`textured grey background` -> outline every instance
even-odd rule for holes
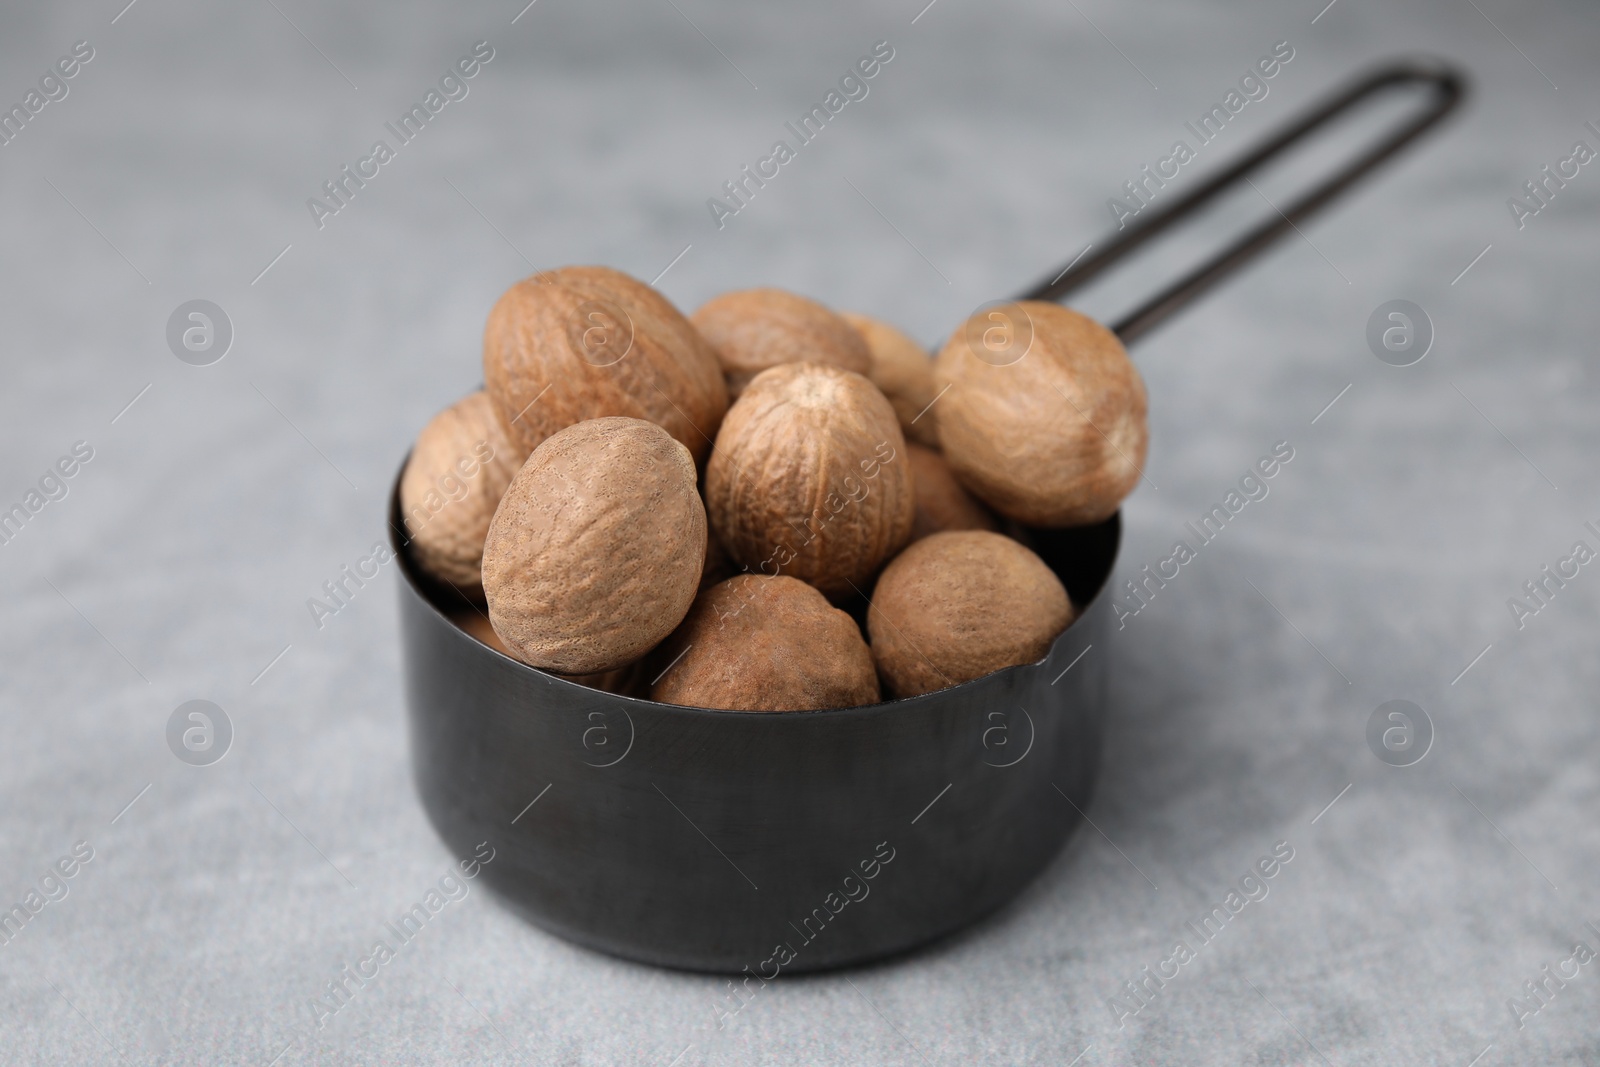
[[[1592,165],[1519,233],[1504,200],[1600,121],[1592,8],[1501,0],[1349,0],[1288,3],[971,3],[841,4],[595,3],[500,0],[445,5],[172,0],[74,2],[0,12],[0,100],[12,102],[78,38],[97,56],[0,158],[4,384],[0,407],[0,504],[10,505],[79,438],[96,457],[0,556],[0,899],[17,900],[80,837],[97,856],[0,956],[0,1059],[7,1063],[277,1063],[1012,1064],[1462,1064],[1600,1064],[1600,974],[1592,964],[1519,1032],[1505,1000],[1600,923],[1596,618],[1600,579],[1588,568],[1519,633],[1505,601],[1600,518],[1593,360],[1600,169]],[[600,958],[526,927],[481,890],[452,906],[321,1032],[305,1003],[451,863],[420,811],[408,777],[391,567],[319,632],[304,602],[380,537],[384,493],[409,440],[432,412],[477,383],[480,326],[502,288],[536,267],[600,261],[650,279],[692,244],[660,284],[685,309],[723,289],[774,283],[897,321],[931,344],[981,301],[1016,291],[1107,232],[1105,200],[1280,38],[1297,56],[1180,181],[1195,177],[1368,59],[1413,49],[1456,57],[1477,75],[1477,97],[1449,129],[1137,349],[1153,397],[1150,479],[1128,503],[1124,571],[1153,560],[1275,440],[1291,440],[1297,457],[1237,523],[1107,647],[1116,699],[1094,822],[1013,906],[976,929],[913,957],[846,975],[782,981],[720,1032],[712,1023],[719,982]],[[721,233],[703,203],[881,37],[897,52],[870,90]],[[459,101],[318,232],[304,202],[480,37],[497,55]],[[1148,1007],[1119,1030],[1105,1003],[1277,840],[1297,849],[1289,868]],[[1426,361],[1395,370],[1365,350],[1366,316],[1394,296],[1428,308],[1439,335]],[[208,769],[185,767],[164,746],[167,715],[193,697],[222,704],[238,731],[228,758]],[[168,313],[196,296],[221,303],[237,329],[231,353],[206,369],[180,364],[163,341]],[[1427,708],[1439,737],[1419,766],[1388,768],[1363,741],[1372,708],[1400,696]],[[1147,260],[1112,288],[1127,297],[1150,288],[1161,268]],[[1223,215],[1267,211],[1247,194]]]

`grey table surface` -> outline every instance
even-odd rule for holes
[[[20,902],[80,840],[94,855],[0,952],[0,1060],[6,1063],[1277,1064],[1597,1064],[1600,972],[1591,964],[1520,1021],[1507,1002],[1583,943],[1600,949],[1600,733],[1595,724],[1599,579],[1585,566],[1529,618],[1507,605],[1600,521],[1593,361],[1600,170],[1586,165],[1520,228],[1506,200],[1597,134],[1597,18],[1589,5],[1471,0],[1210,3],[766,4],[480,0],[452,5],[75,1],[0,11],[0,102],[19,102],[59,58],[86,40],[94,55],[0,152],[4,384],[0,400],[0,507],[21,503],[77,441],[93,455],[0,551],[0,899]],[[1127,504],[1122,578],[1155,560],[1276,441],[1295,450],[1271,488],[1095,655],[1110,657],[1113,708],[1093,822],[1009,909],[926,952],[846,974],[783,980],[719,1030],[720,981],[602,958],[531,928],[478,889],[447,911],[322,1029],[308,1001],[453,862],[426,822],[409,779],[391,565],[319,629],[306,602],[380,538],[386,491],[408,442],[432,412],[477,384],[482,321],[500,291],[536,268],[595,261],[653,279],[684,309],[724,289],[774,284],[896,321],[930,345],[983,301],[1015,292],[1112,230],[1107,203],[1280,40],[1294,56],[1161,196],[1171,196],[1364,63],[1399,52],[1444,54],[1473,72],[1476,95],[1449,127],[1136,348],[1153,399],[1149,477]],[[705,204],[880,39],[895,52],[869,89],[720,230]],[[479,40],[494,56],[428,127],[320,227],[306,204]],[[1131,1018],[1110,1003],[1278,841],[1295,857],[1221,935]],[[1086,300],[1106,316],[1292,189],[1287,171]],[[1397,369],[1367,350],[1367,318],[1394,297],[1424,306],[1437,334],[1425,360]],[[224,707],[235,735],[221,763],[192,768],[167,749],[168,716],[191,698]],[[1435,733],[1421,763],[1387,766],[1365,740],[1373,709],[1394,698],[1419,704]],[[193,367],[168,350],[168,316],[197,297],[222,306],[235,336],[220,362]]]

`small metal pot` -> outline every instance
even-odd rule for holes
[[[806,712],[752,713],[678,707],[589,688],[514,661],[466,634],[448,615],[463,603],[417,570],[401,537],[397,494],[391,499],[391,541],[400,563],[400,612],[414,771],[425,809],[450,850],[466,856],[485,840],[497,851],[481,877],[533,922],[573,941],[613,954],[660,965],[716,972],[792,973],[860,962],[903,951],[965,926],[1009,901],[1048,863],[1081,817],[1094,783],[1105,707],[1103,658],[1086,652],[1105,624],[1106,604],[1096,597],[1112,569],[1119,541],[1119,518],[1083,530],[1036,533],[1035,548],[1085,610],[1040,663],[1015,667],[940,692],[858,708]]]
[[[390,507],[391,542],[401,564],[400,611],[414,769],[424,806],[446,844],[463,856],[487,840],[497,852],[482,877],[536,924],[574,941],[624,957],[678,968],[770,976],[868,961],[915,947],[973,922],[1008,902],[1048,863],[1083,816],[1096,777],[1106,703],[1104,639],[1113,605],[1103,593],[1120,545],[1120,517],[1076,531],[1016,531],[1061,578],[1082,616],[1054,642],[1048,658],[924,696],[856,708],[809,712],[753,713],[684,708],[594,690],[516,662],[466,634],[446,615],[465,606],[458,593],[430,583],[409,559],[398,512],[398,476]],[[1451,112],[1466,92],[1462,72],[1434,60],[1406,60],[1379,67],[1306,110],[1233,164],[1160,210],[1149,212],[1023,298],[1058,300],[1196,212],[1311,134],[1384,92],[1425,87],[1424,103],[1333,174],[1115,323],[1114,330],[1129,343],[1255,256]]]

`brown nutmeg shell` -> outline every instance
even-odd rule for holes
[[[1148,446],[1146,387],[1115,334],[1090,318],[1052,303],[1026,301],[995,308],[969,319],[945,344],[935,366],[936,382],[950,388],[938,403],[941,450],[962,485],[1004,515],[1025,524],[1052,528],[1098,523],[1112,515],[1139,480]]]
[[[896,412],[907,440],[931,448],[938,448],[937,413],[933,405],[938,393],[934,378],[934,363],[929,353],[903,332],[888,324],[861,314],[846,312],[841,316],[859,331],[868,345],[872,363],[867,376],[889,400]]]
[[[736,400],[754,376],[775,365],[805,361],[824,363],[865,375],[871,370],[872,358],[865,338],[842,317],[816,301],[780,289],[760,288],[724,293],[703,304],[691,317],[691,321],[717,354],[726,376],[730,397]]]
[[[876,569],[909,539],[913,519],[914,497],[901,429],[886,398],[863,376],[821,363],[794,363],[777,366],[755,377],[726,417],[706,473],[706,506],[714,531],[734,561],[754,573],[789,575],[810,583],[837,602],[864,591]]]
[[[999,530],[999,524],[993,513],[964,489],[956,479],[943,458],[937,451],[908,442],[906,454],[914,485],[915,509],[911,540],[915,541],[935,533],[952,530]]]
[[[1034,662],[1046,656],[1054,639],[1069,625],[1076,613],[1060,580],[1038,556],[1012,539],[986,530],[937,533],[912,544],[886,568],[876,584],[868,614],[868,628],[875,660],[886,688],[897,697],[913,696],[972,680],[1009,666]]]
[[[662,664],[660,677],[651,688],[651,699],[685,706],[748,711],[787,711],[859,706],[878,702],[879,688],[871,654],[855,622],[846,613],[831,606],[817,590],[797,579],[746,574],[732,578],[702,592],[681,626],[651,658]]]
[[[528,453],[553,433],[581,421],[608,416],[625,416],[655,422],[688,448],[698,462],[703,460],[727,406],[726,386],[715,354],[678,310],[654,289],[620,272],[602,267],[575,266],[544,273],[516,283],[496,302],[485,329],[483,360],[486,389],[509,432]]]
[[[462,590],[471,599],[482,602],[481,563],[485,538],[496,507],[522,462],[522,454],[509,438],[484,391],[471,394],[437,414],[419,434],[399,483],[400,506],[413,560],[427,573]]]
[[[515,657],[533,666],[566,674],[589,674],[618,668],[644,655],[680,622],[694,599],[706,550],[707,527],[691,453],[658,425],[635,419],[612,417],[583,422],[554,434],[532,453],[509,487],[491,524],[484,552],[483,574],[491,624]]]

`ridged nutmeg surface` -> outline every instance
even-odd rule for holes
[[[1046,656],[1054,639],[1069,625],[1076,613],[1060,580],[1036,554],[1010,538],[986,530],[937,533],[912,544],[885,568],[876,585],[868,613],[868,627],[874,658],[886,688],[896,697],[913,696],[979,678],[1008,666],[1034,662]]]
[[[917,540],[935,533],[951,530],[998,530],[998,524],[993,513],[963,489],[938,451],[908,442],[906,455],[914,482],[915,506],[912,540]]]
[[[697,462],[703,460],[727,406],[727,391],[716,355],[677,309],[654,289],[620,272],[602,267],[573,265],[516,282],[494,305],[485,328],[483,359],[486,388],[505,424],[526,453],[557,431],[581,421],[608,416],[627,416],[656,423],[689,448]]]
[[[714,298],[696,310],[690,319],[717,354],[726,375],[730,396],[736,399],[756,375],[775,365],[805,361],[824,363],[866,375],[873,364],[866,340],[849,322],[820,303],[781,289],[762,288],[725,293]]]
[[[724,710],[787,711],[859,706],[878,702],[879,688],[872,656],[853,618],[830,605],[818,590],[794,578],[744,574],[703,590],[683,623],[653,658],[668,665],[652,688],[651,699],[667,703]]]
[[[938,393],[934,380],[934,364],[930,354],[903,332],[888,324],[861,314],[846,312],[841,316],[859,331],[868,345],[871,361],[868,377],[892,403],[908,441],[934,448],[938,447],[937,412],[933,405]]]
[[[492,627],[515,656],[530,665],[566,674],[587,674],[621,667],[648,652],[680,623],[695,597],[706,549],[707,523],[696,485],[696,468],[688,450],[657,425],[637,419],[610,417],[581,422],[556,433],[534,450],[509,487],[491,523],[484,552],[483,577]]]
[[[474,599],[481,599],[481,562],[485,538],[497,505],[520,465],[522,455],[508,437],[486,395],[479,390],[438,413],[420,432],[400,481],[400,507],[414,560],[427,574],[458,587]]]
[[[1055,304],[1029,301],[995,307],[972,317],[945,343],[935,368],[937,385],[950,388],[938,403],[942,453],[963,485],[1004,515],[1026,524],[1050,527],[1086,525],[1109,518],[1137,483],[1147,450],[1147,398],[1143,382],[1114,333],[1089,318]]]
[[[728,412],[706,470],[705,501],[713,529],[732,559],[754,573],[787,575],[807,581],[836,602],[865,589],[876,569],[908,540],[913,520],[914,498],[902,433],[888,400],[863,376],[825,364],[791,362],[758,374]]]

